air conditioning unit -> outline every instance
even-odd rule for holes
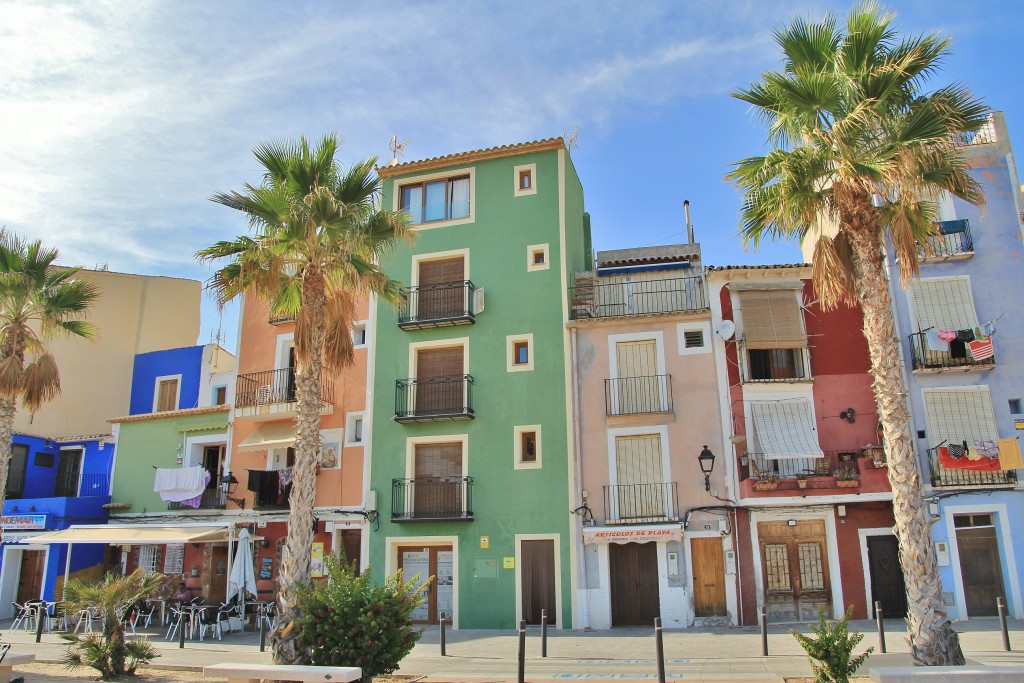
[[[377,510],[377,496],[376,491],[372,490],[368,490],[365,496],[365,509],[369,512],[373,512]]]

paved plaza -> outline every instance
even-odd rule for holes
[[[674,680],[777,682],[787,677],[811,675],[810,666],[787,626],[770,626],[768,657],[762,657],[759,631],[753,627],[696,629],[664,632],[664,641],[667,679]],[[547,659],[541,657],[540,629],[530,627],[527,634],[526,680],[657,680],[654,629],[630,628],[601,631],[549,631]],[[518,638],[515,631],[447,631],[446,656],[441,657],[438,628],[429,627],[398,673],[438,683],[448,681],[516,681]],[[228,634],[222,640],[186,641],[184,650],[164,640],[162,632],[150,631],[149,637],[161,654],[153,666],[173,670],[199,671],[203,666],[224,662],[270,663],[270,652],[259,653],[258,633]],[[1024,621],[1010,621],[1011,652],[1003,651],[997,619],[978,619],[956,624],[968,661],[995,665],[1024,664]],[[30,631],[4,632],[4,640],[13,644],[13,652],[33,652],[41,662],[58,662],[66,647],[57,634],[44,634],[38,645]],[[873,654],[868,666],[910,665],[903,621],[886,621],[888,655]],[[853,627],[867,634],[861,646],[878,645],[874,621],[854,622]],[[29,675],[28,681],[47,680]]]

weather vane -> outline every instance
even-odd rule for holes
[[[412,140],[408,139],[399,142],[397,133],[394,133],[388,144],[389,149],[392,151],[393,157],[392,161],[397,164],[397,157],[404,154],[404,150]]]

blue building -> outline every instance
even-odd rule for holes
[[[1024,517],[1024,492],[1018,478],[1020,435],[1024,435],[1024,309],[1019,301],[1024,277],[1024,202],[1003,115],[995,112],[985,128],[959,140],[973,177],[983,186],[987,202],[983,210],[951,197],[941,198],[938,228],[921,257],[920,275],[905,290],[898,285],[900,265],[889,256],[894,303],[905,356],[907,382],[925,494],[934,520],[932,529],[949,617],[957,619],[996,615],[996,597],[1003,596],[1013,617],[1024,619],[1020,567],[1024,566],[1024,530],[1017,526]]]

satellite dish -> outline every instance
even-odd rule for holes
[[[715,332],[718,337],[724,341],[730,339],[734,336],[736,329],[734,322],[730,320],[723,320],[715,327]]]

